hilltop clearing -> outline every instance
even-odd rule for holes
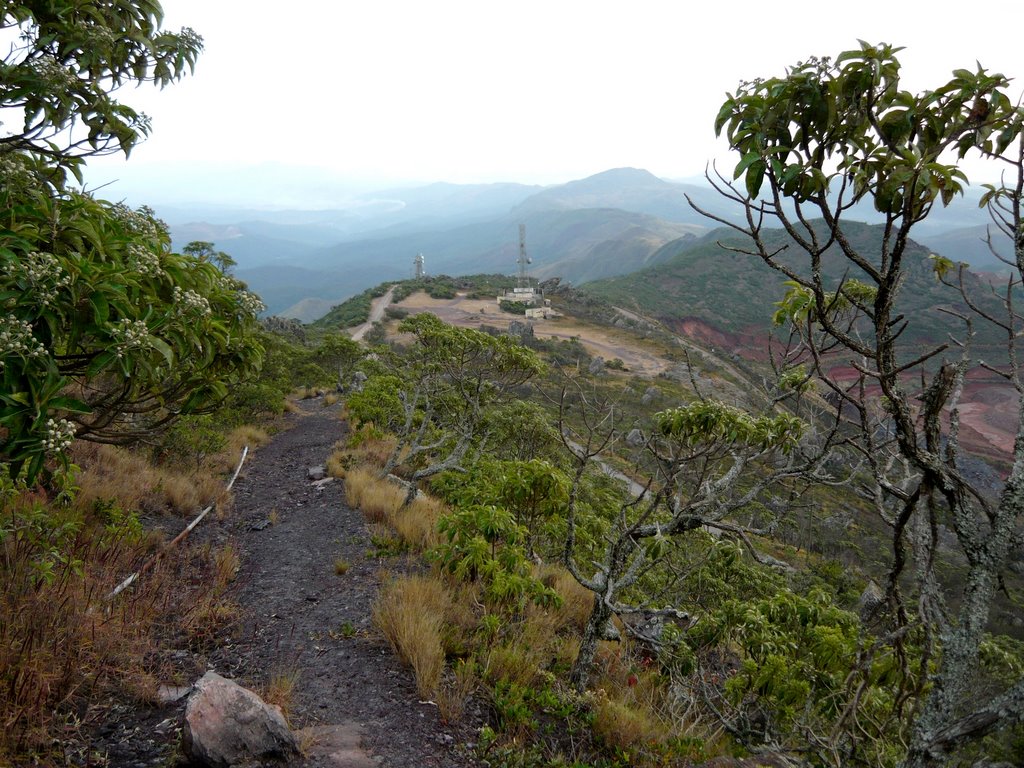
[[[591,356],[599,356],[608,361],[618,358],[628,370],[638,376],[653,377],[669,369],[671,365],[649,342],[645,343],[634,335],[612,328],[601,327],[570,317],[552,317],[528,321],[536,338],[566,340],[577,339]],[[417,292],[395,305],[412,313],[430,312],[452,325],[475,328],[488,324],[503,329],[517,316],[501,310],[496,299],[469,298],[465,293],[450,299],[434,299],[424,292]]]

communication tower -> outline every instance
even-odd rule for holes
[[[517,261],[518,265],[518,288],[523,289],[530,287],[529,280],[527,273],[527,267],[532,261],[526,252],[525,237],[525,224],[521,223],[519,226],[519,256]]]
[[[419,280],[425,277],[424,257],[422,253],[418,253],[414,261],[415,275],[415,279]]]

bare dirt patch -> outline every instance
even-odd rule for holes
[[[450,299],[433,299],[422,291],[405,298],[399,305],[413,313],[429,311],[451,325],[476,328],[482,325],[505,327],[512,320],[518,319],[531,324],[537,337],[564,340],[577,339],[591,355],[600,356],[607,360],[620,359],[631,372],[639,376],[654,377],[671,366],[664,358],[645,348],[626,333],[585,324],[566,317],[543,320],[527,320],[500,310],[496,299],[471,299],[463,295]]]

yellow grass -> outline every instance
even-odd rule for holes
[[[392,517],[404,502],[406,491],[398,486],[380,478],[370,469],[360,468],[349,472],[345,478],[346,500],[350,507],[360,509],[368,522],[389,524]]]
[[[534,574],[544,585],[554,589],[562,599],[562,605],[556,610],[559,621],[557,627],[558,631],[571,628],[575,633],[582,634],[590,617],[593,607],[594,593],[579,584],[565,568],[559,565],[546,564],[534,567]]]
[[[409,504],[405,504],[407,492],[403,487],[379,477],[371,468],[362,467],[348,471],[345,476],[346,499],[349,506],[360,509],[368,522],[387,525],[414,551],[421,552],[438,544],[436,529],[438,520],[444,510],[444,506],[439,500],[422,495]]]
[[[465,705],[476,689],[479,681],[476,666],[472,661],[461,660],[456,666],[449,678],[436,693],[436,702],[439,713],[445,722],[452,723],[460,719],[465,709]]]
[[[328,458],[325,463],[325,471],[329,476],[337,478],[344,478],[347,476],[349,461],[349,454],[344,451],[334,451]]]
[[[97,502],[115,501],[122,508],[154,512],[169,511],[184,515],[197,511],[212,502],[224,488],[224,480],[206,472],[188,474],[166,467],[154,467],[143,457],[126,449],[107,445],[76,443],[73,452],[73,461],[83,467],[77,479],[80,490],[75,499],[75,507],[81,510],[91,510]]]
[[[437,531],[437,524],[445,508],[441,501],[432,497],[421,495],[406,507],[400,508],[393,513],[389,521],[401,538],[408,543],[411,549],[418,552],[426,551],[440,543]]]
[[[663,735],[663,729],[658,719],[647,707],[631,705],[617,698],[609,698],[605,696],[598,696],[594,709],[593,731],[595,736],[607,746],[620,750],[627,750],[635,746],[656,740]]]
[[[279,707],[286,719],[288,719],[294,692],[300,676],[298,669],[277,669],[266,683],[260,687],[258,692],[261,698],[269,704]]]
[[[374,607],[373,618],[375,624],[385,636],[400,659],[413,669],[419,695],[426,700],[435,696],[440,682],[445,660],[442,644],[442,629],[450,598],[442,582],[428,575],[411,575],[395,579],[384,585]]]

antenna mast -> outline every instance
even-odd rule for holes
[[[532,261],[526,252],[525,237],[525,224],[520,223],[519,228],[519,257],[517,262],[519,267],[518,276],[518,288],[529,288],[530,286],[526,268]]]

